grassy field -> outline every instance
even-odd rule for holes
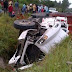
[[[5,59],[9,59],[8,55],[9,56],[12,52],[13,54],[13,51],[15,47],[17,42],[18,32],[13,26],[13,23],[15,19],[13,18],[11,18],[7,15],[2,15],[0,18],[0,56],[4,58]]]
[[[13,54],[15,50],[16,45],[17,45],[18,31],[19,30],[17,30],[13,27],[13,23],[15,19],[16,18],[10,18],[8,15],[4,14],[6,15],[2,14],[0,17],[0,57],[2,57],[6,63],[7,63],[9,59],[10,59]],[[0,72],[6,72],[6,70],[2,69],[0,69]],[[8,72],[8,71],[7,70],[7,72]]]
[[[67,64],[66,62],[68,61],[72,61],[72,43],[71,36],[67,38],[63,41],[62,42],[61,44],[57,45],[56,44],[56,48],[51,50],[51,53],[45,56],[45,59],[44,57],[43,61],[35,63],[34,63],[33,67],[30,68],[19,72],[71,72],[71,68],[72,66]],[[15,19],[16,18],[11,18],[7,15],[1,15],[0,18],[0,56],[4,58],[5,62],[7,63],[9,59],[10,59],[14,52],[17,44],[18,33],[18,29],[17,31],[13,26],[13,23]],[[0,72],[15,72],[9,69],[11,68],[8,67],[5,69],[0,68]]]

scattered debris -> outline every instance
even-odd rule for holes
[[[71,64],[72,66],[72,62],[68,61],[67,60],[67,64]]]

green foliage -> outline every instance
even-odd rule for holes
[[[14,18],[13,19],[11,18],[7,15],[2,15],[0,18],[0,56],[7,60],[10,59],[10,58],[15,50],[15,45],[17,44],[17,40],[18,32],[13,26]]]
[[[72,8],[68,9],[66,9],[66,12],[72,12]]]
[[[12,71],[8,69],[4,69],[0,68],[0,72],[10,72]]]
[[[33,3],[38,4],[39,2],[39,0],[19,0],[17,1],[21,4],[28,4]],[[15,2],[16,0],[13,1]]]
[[[55,5],[53,1],[42,1],[41,4],[43,4],[49,7],[54,7],[54,5]]]
[[[62,2],[62,7],[61,5],[62,8],[63,13],[69,6],[70,5],[68,0],[64,0]]]

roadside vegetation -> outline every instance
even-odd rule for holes
[[[5,60],[8,59],[9,59],[9,55],[13,55],[10,53],[13,53],[15,49],[16,43],[17,43],[18,31],[13,27],[13,23],[15,19],[14,18],[10,18],[9,16],[5,14],[6,15],[2,15],[0,18],[0,56],[4,58]]]
[[[18,34],[18,30],[17,30],[13,27],[13,23],[15,19],[14,18],[10,18],[7,14],[4,15],[3,13],[0,17],[0,57],[2,57],[3,58],[5,63],[7,64],[8,61],[13,54],[15,50],[17,43]],[[6,72],[6,70],[0,68],[0,72]],[[8,71],[7,70],[7,72],[8,72]]]

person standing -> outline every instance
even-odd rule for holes
[[[12,0],[9,0],[8,3],[8,5],[12,5],[10,4],[14,5],[13,4]]]
[[[30,7],[31,6],[27,5],[27,10],[28,14],[30,11]]]
[[[41,12],[44,12],[44,8],[43,9],[42,7]]]
[[[19,10],[19,4],[17,0],[15,3],[15,15],[18,14]]]
[[[22,14],[24,14],[26,10],[26,5],[24,3],[21,11],[22,11]]]
[[[12,13],[13,9],[12,3],[11,6],[10,4],[8,8],[9,14],[9,16],[12,17]]]
[[[1,5],[3,11],[4,4],[3,6],[3,0],[1,0]]]
[[[38,8],[38,13],[42,12],[41,11],[41,5],[39,5]]]
[[[36,14],[38,11],[38,5],[36,5]]]
[[[44,6],[44,9],[46,13],[49,13],[48,7],[46,6]]]
[[[4,6],[4,13],[7,13],[8,9],[8,2],[9,1],[5,0],[3,4]]]
[[[36,13],[36,6],[37,5],[33,4],[33,13]]]
[[[30,4],[30,12],[32,12],[33,8],[33,6],[34,5]]]

